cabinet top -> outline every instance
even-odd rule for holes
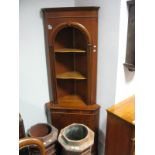
[[[42,8],[43,13],[44,12],[53,11],[63,11],[76,10],[97,10],[100,8],[97,6],[91,6],[87,7],[66,7],[52,8]]]
[[[92,7],[69,7],[53,8],[43,8],[42,11],[45,18],[77,18],[75,17],[82,18],[97,18],[98,16],[98,11],[99,7],[95,7],[96,6]]]
[[[134,123],[135,119],[135,96],[132,96],[123,101],[119,103],[114,105],[111,107],[107,109],[107,113],[108,112],[126,121],[131,124],[135,125],[135,121]]]

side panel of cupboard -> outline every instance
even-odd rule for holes
[[[107,120],[107,131],[106,136],[107,134],[106,142],[106,146],[105,155],[134,155],[135,153],[135,149],[134,138],[133,138],[135,133],[134,132],[135,129],[134,126],[127,123],[121,119],[117,117],[112,114],[108,113]]]
[[[119,103],[115,104],[109,108],[107,110],[107,125],[106,134],[105,151],[105,155],[135,155],[135,122],[134,124],[135,118],[135,97],[134,95],[124,100]]]

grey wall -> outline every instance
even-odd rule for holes
[[[128,20],[128,16],[127,1],[129,0],[122,0],[121,3],[121,7],[120,22],[119,39],[119,50],[118,57],[117,74],[117,79],[116,90],[115,103],[119,102],[132,95],[135,93],[135,72],[133,72],[129,71],[126,67],[123,66],[124,61],[125,63],[126,54],[126,50],[127,36]]]
[[[19,110],[22,115],[26,129],[38,122],[46,122],[46,118],[44,110],[44,104],[49,101],[49,94],[48,87],[47,74],[45,54],[44,35],[43,24],[43,20],[40,14],[41,8],[50,7],[61,7],[74,6],[74,0],[66,0],[68,1],[60,0],[20,0],[19,13],[19,22],[20,26],[19,33],[20,34],[19,39],[19,61],[20,59],[19,66],[19,82],[20,88],[19,93],[20,91],[19,98],[20,96],[19,105]]]

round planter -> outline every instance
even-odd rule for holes
[[[49,124],[43,123],[39,123],[34,125],[28,130],[28,134],[30,137],[34,137],[39,139],[44,142],[43,143],[46,149],[46,154],[49,155],[54,155],[56,151],[55,144],[57,140],[58,132],[58,130],[53,126]],[[31,147],[31,154],[34,155],[39,155],[39,154],[38,150],[34,147]]]

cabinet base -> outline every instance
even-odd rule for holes
[[[48,121],[60,131],[63,128],[73,123],[79,123],[84,124],[94,131],[95,135],[94,145],[93,145],[92,149],[92,153],[93,155],[97,155],[98,153],[98,138],[99,120],[99,112],[100,106],[96,104],[92,105],[81,106],[77,107],[62,107],[58,105],[60,104],[55,104],[52,102],[50,102],[46,104],[46,108]]]

